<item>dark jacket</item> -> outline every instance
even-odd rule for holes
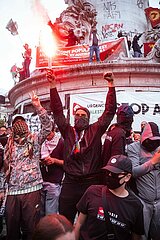
[[[134,52],[137,52],[142,53],[141,50],[141,49],[143,45],[141,47],[138,42],[138,41],[142,35],[142,34],[138,35],[139,36],[135,35],[132,42],[132,47]]]
[[[115,88],[109,88],[107,96],[105,108],[104,112],[97,122],[92,124],[85,130],[83,138],[80,144],[81,148],[81,152],[76,154],[72,153],[75,143],[75,133],[74,129],[68,122],[63,114],[63,109],[61,101],[56,88],[52,88],[50,92],[51,102],[51,109],[53,112],[55,121],[64,139],[64,169],[66,173],[75,176],[90,176],[95,174],[99,172],[102,166],[101,153],[102,148],[101,139],[102,136],[111,122],[113,118],[116,111],[116,99]]]
[[[115,155],[125,155],[126,137],[125,132],[121,126],[117,124],[115,124],[114,128],[111,130],[107,132],[107,133],[103,147],[102,157],[103,161],[103,166],[105,166],[108,162],[110,158],[111,157]]]
[[[42,161],[41,168],[42,176],[44,181],[46,182],[57,183],[61,184],[61,182],[63,177],[64,169],[63,171],[63,166],[59,166],[55,164],[49,165],[47,166],[42,164],[44,163]],[[63,160],[63,149],[64,145],[63,143],[63,139],[61,138],[58,142],[57,146],[54,149],[50,155],[50,157],[55,158],[62,160]]]
[[[0,171],[3,165],[4,157],[4,150],[0,145]]]

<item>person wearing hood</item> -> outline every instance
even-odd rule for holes
[[[0,143],[1,143],[4,148],[6,144],[8,139],[7,129],[6,126],[1,126],[0,129]]]
[[[160,136],[159,129],[157,124],[153,122],[148,122],[145,126],[142,133],[140,142],[135,142],[129,145],[127,151],[129,159],[132,161],[133,169],[133,177],[135,178],[137,187],[138,195],[144,205],[144,211],[143,209],[144,216],[145,236],[141,239],[148,240],[149,237],[154,240],[159,240],[160,232],[160,173]]]
[[[33,231],[41,216],[41,192],[43,179],[41,173],[39,164],[40,156],[40,146],[52,129],[52,126],[50,118],[46,110],[42,106],[38,97],[33,93],[31,98],[33,106],[34,106],[39,116],[42,126],[41,132],[33,134],[29,131],[28,126],[25,120],[22,116],[17,116],[13,119],[12,124],[12,131],[9,137],[5,148],[4,155],[4,169],[5,179],[4,184],[0,186],[0,199],[5,199],[2,204],[1,210],[5,209],[4,215],[5,215],[7,235],[7,240],[17,240],[21,239],[31,240]]]
[[[134,54],[133,57],[142,57],[142,53],[141,49],[143,46],[143,44],[140,46],[138,42],[138,41],[143,34],[142,32],[141,34],[137,35],[138,34],[135,35],[132,42],[132,46]]]
[[[110,158],[110,157],[115,155],[120,154],[126,155],[126,145],[130,143],[129,141],[131,133],[132,126],[134,113],[132,107],[128,104],[123,104],[119,106],[116,115],[117,113],[117,123],[111,125],[107,132],[107,134],[104,142],[102,154],[103,164],[103,166],[105,166]]]
[[[55,77],[52,71],[47,71],[47,78],[50,84],[50,91],[51,109],[53,113],[54,119],[64,139],[64,165],[65,177],[63,182],[60,196],[59,209],[60,214],[66,216],[73,224],[77,212],[76,205],[79,200],[82,196],[86,189],[92,184],[99,184],[99,178],[102,165],[101,156],[101,151],[102,147],[101,138],[104,133],[111,122],[113,118],[116,111],[116,96],[114,84],[114,80],[113,73],[109,72],[104,74],[104,78],[108,83],[109,90],[107,94],[106,100],[105,109],[103,113],[95,123],[89,125],[90,113],[87,108],[81,107],[76,110],[74,120],[74,126],[71,126],[68,121],[65,117],[63,113],[63,107],[55,85]]]

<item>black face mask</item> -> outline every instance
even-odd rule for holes
[[[120,175],[115,173],[109,172],[106,173],[106,179],[105,177],[106,181],[106,184],[108,188],[114,190],[112,189],[116,189],[123,185],[125,182],[121,183],[120,184],[120,180],[127,174],[123,174],[123,176],[119,178],[118,176]]]
[[[146,139],[146,140],[142,142],[142,146],[149,152],[153,152],[152,151],[156,150],[157,147],[160,146],[160,140],[154,140]]]
[[[20,134],[22,135],[17,135],[14,137],[14,141],[19,144],[23,144],[27,142],[27,134]]]
[[[89,119],[87,118],[81,117],[77,117],[79,118],[75,118],[75,129],[78,131],[82,131],[86,129],[89,125]]]

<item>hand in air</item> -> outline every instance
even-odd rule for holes
[[[35,93],[33,90],[31,95],[30,95],[33,106],[36,107],[36,108],[41,106],[39,98]]]
[[[55,82],[55,75],[52,69],[47,69],[47,71],[46,76],[49,83],[51,83]]]
[[[109,82],[113,82],[114,81],[114,77],[113,72],[106,72],[103,74],[103,78]]]

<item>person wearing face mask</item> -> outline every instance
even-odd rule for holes
[[[60,196],[59,207],[59,213],[63,215],[69,219],[72,224],[75,219],[77,212],[76,205],[79,200],[87,188],[92,184],[99,184],[100,174],[101,169],[102,165],[101,156],[101,150],[102,146],[101,142],[101,138],[104,133],[112,120],[116,111],[116,96],[113,78],[113,73],[104,73],[104,79],[108,82],[109,90],[107,95],[104,113],[99,118],[95,123],[89,125],[90,114],[87,108],[82,107],[77,109],[75,113],[75,119],[74,126],[71,126],[68,122],[63,113],[63,107],[55,85],[55,77],[53,73],[49,71],[47,74],[47,78],[50,84],[50,89],[51,109],[53,113],[54,119],[62,136],[64,139],[64,165],[65,177],[63,182]]]
[[[60,194],[61,189],[61,185],[64,173],[63,168],[64,161],[63,160],[63,140],[60,135],[60,134],[55,131],[55,126],[53,122],[53,125],[52,130],[50,133],[42,144],[41,149],[41,164],[40,162],[42,176],[44,181],[43,184],[43,196],[42,200],[44,201],[44,215],[47,215],[53,213],[58,213],[59,196]]]
[[[25,120],[22,116],[16,116],[12,123],[12,131],[9,137],[5,148],[4,155],[4,167],[5,181],[3,186],[0,186],[0,199],[6,198],[5,215],[7,235],[7,240],[18,240],[22,239],[31,240],[32,238],[32,234],[36,225],[40,219],[41,197],[42,182],[43,182],[39,164],[40,156],[40,148],[42,143],[45,139],[52,129],[52,124],[46,110],[41,106],[39,98],[33,93],[32,98],[31,96],[32,103],[36,110],[42,124],[42,128],[40,132],[33,134],[29,131],[28,126]]]
[[[140,142],[135,142],[129,145],[127,150],[128,156],[132,162],[133,168],[133,176],[135,179],[139,197],[144,204],[144,208],[143,212],[144,216],[145,234],[142,240],[148,240],[150,236],[150,238],[154,240],[158,240],[160,235],[160,176],[160,136],[159,129],[157,124],[153,122],[148,122],[145,126],[142,133]]]
[[[7,128],[5,126],[1,126],[0,129],[0,142],[4,148],[7,142],[8,136],[7,132]]]
[[[131,134],[131,132],[133,120],[134,113],[132,107],[128,104],[123,104],[119,106],[117,111],[116,113],[117,119],[117,123],[114,124],[108,129],[104,143],[102,152],[103,166],[105,166],[109,160],[111,156],[117,155],[121,154],[126,155],[126,146],[130,143],[128,140]]]
[[[94,240],[107,240],[111,239],[116,240],[139,240],[144,233],[143,214],[143,205],[136,195],[131,192],[127,190],[126,185],[129,181],[131,177],[132,171],[132,164],[128,157],[124,155],[115,155],[110,158],[106,166],[102,168],[105,174],[105,185],[93,185],[88,188],[82,197],[77,205],[77,208],[80,213],[75,226],[75,230],[76,240],[81,239],[81,230],[84,224],[87,226],[88,235],[87,239]]]

